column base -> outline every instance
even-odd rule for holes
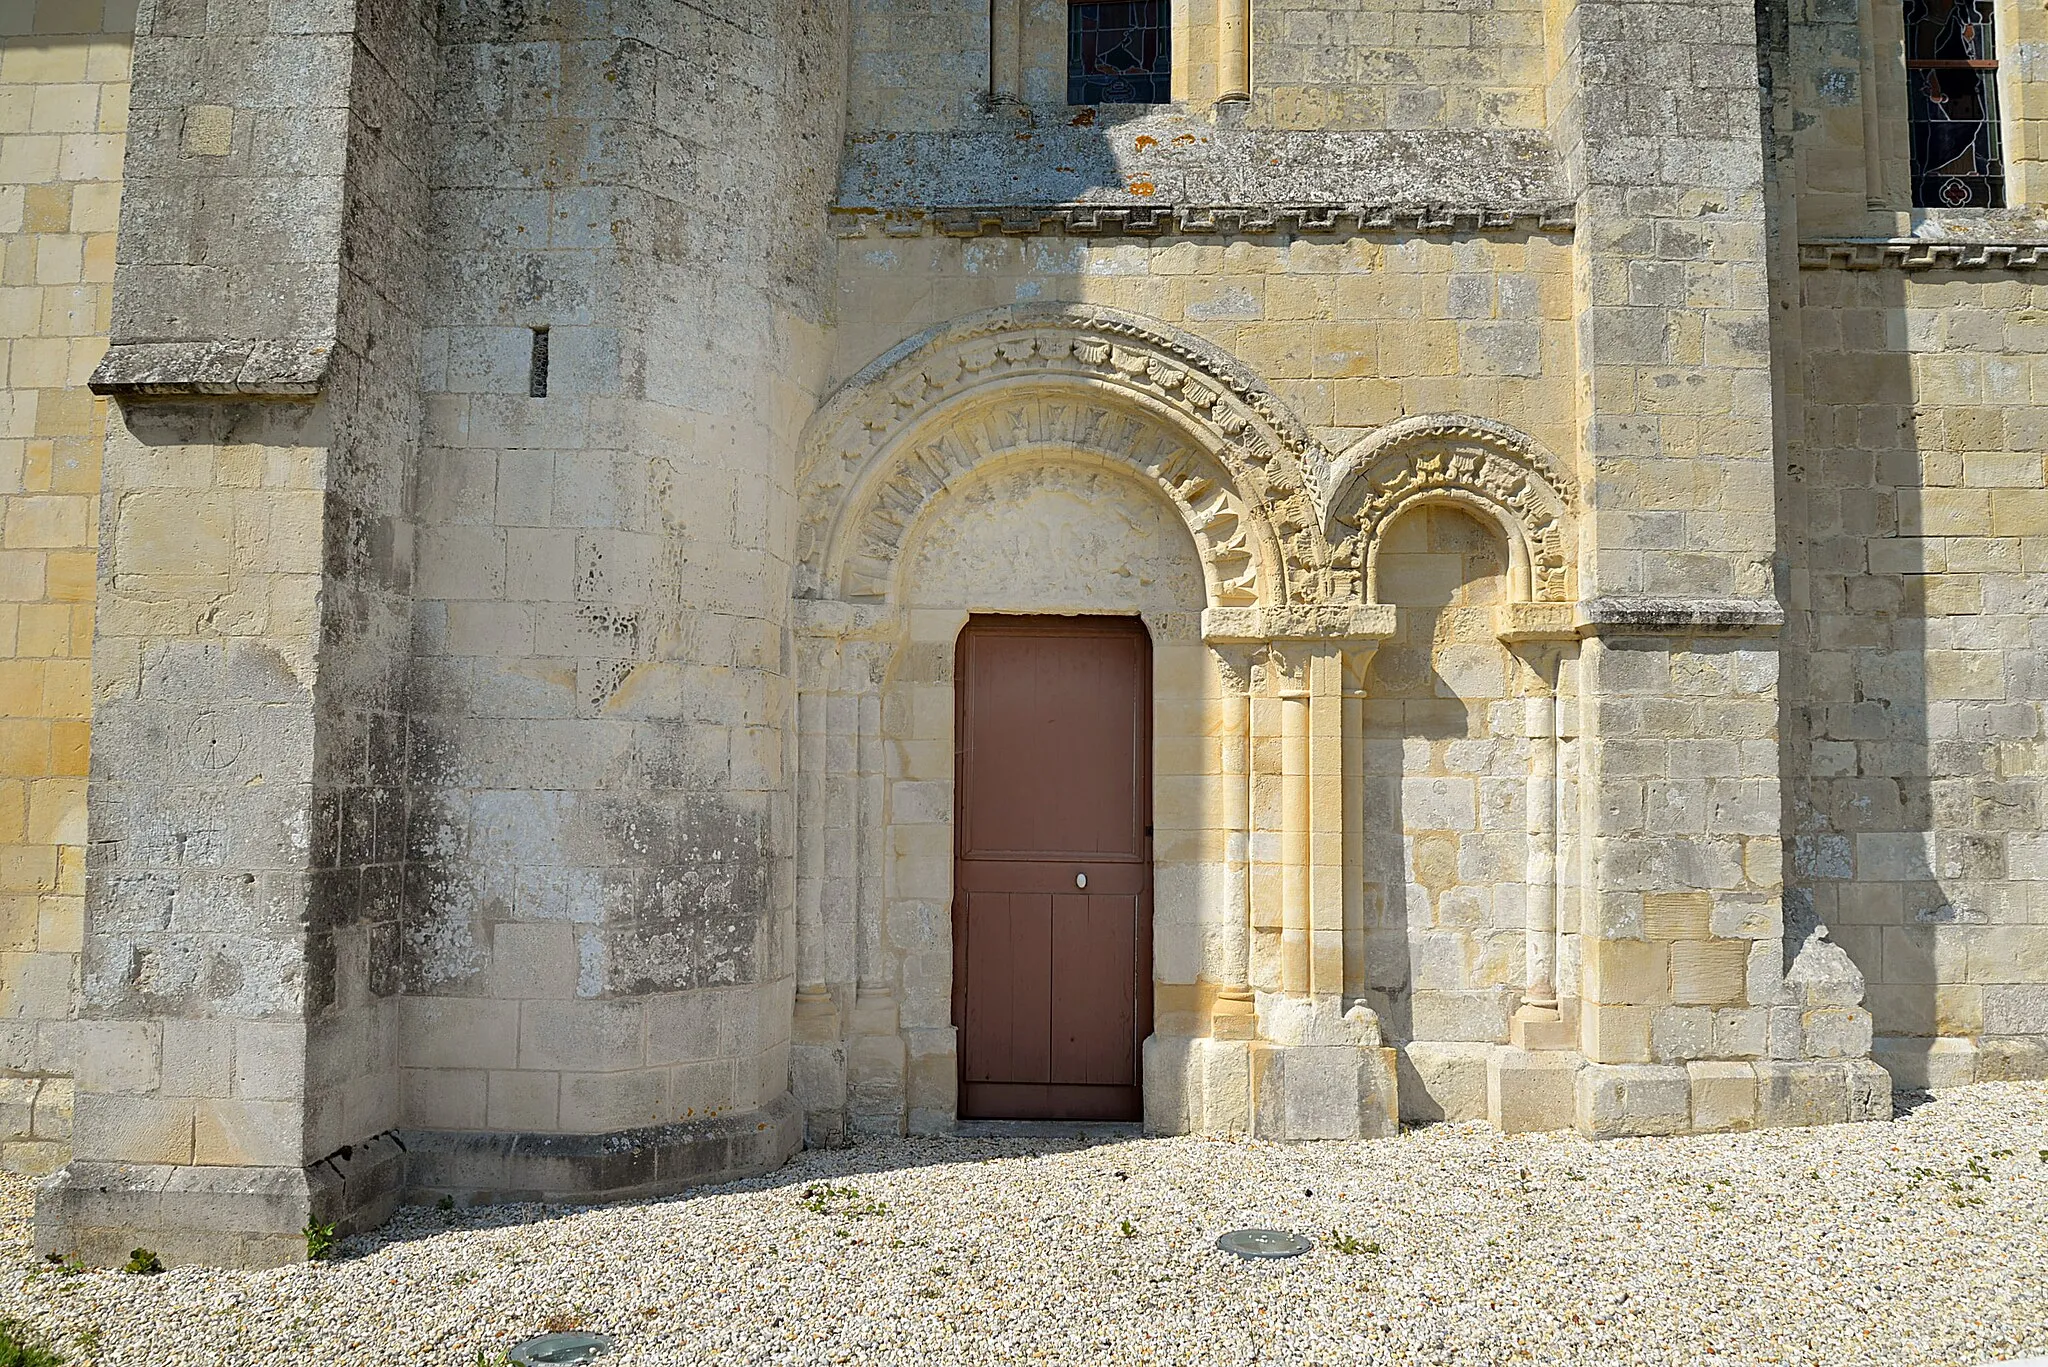
[[[1145,1132],[1152,1135],[1193,1134],[1216,1137],[1249,1134],[1251,1126],[1250,1042],[1235,1039],[1165,1036],[1155,1034],[1144,1041],[1142,1056]]]
[[[334,1225],[338,1234],[358,1232],[384,1223],[399,1202],[408,1156],[392,1134],[347,1147],[317,1164],[302,1168],[151,1165],[75,1161],[38,1184],[35,1214],[36,1252],[76,1258],[95,1266],[120,1266],[138,1247],[153,1251],[166,1266],[201,1265],[244,1268],[267,1268],[306,1261],[308,1224]]]
[[[1399,1134],[1396,1050],[1383,1045],[1378,1017],[1363,1004],[1344,1009],[1338,997],[1301,998],[1282,995],[1259,1000],[1263,1038],[1249,1044],[1251,1132],[1256,1137],[1281,1140],[1366,1139]]]
[[[1532,1049],[1511,1046],[1494,1049],[1487,1060],[1486,1077],[1487,1120],[1503,1133],[1516,1134],[1572,1129],[1577,1123],[1576,1075],[1586,1062],[1576,1050]]]
[[[1868,1059],[1786,1061],[1707,1061],[1678,1065],[1585,1065],[1576,1072],[1576,1121],[1580,1132],[1594,1138],[1695,1133],[1820,1125],[1891,1119],[1891,1075]]]
[[[837,1147],[845,1143],[848,1125],[847,1055],[837,1005],[829,993],[819,988],[800,989],[795,999],[790,1052],[791,1090],[804,1111],[804,1140],[806,1147]]]
[[[1540,1007],[1525,1004],[1516,1010],[1510,1022],[1510,1043],[1515,1049],[1533,1052],[1544,1051],[1577,1050],[1578,1045],[1576,1010],[1567,1012],[1562,1006]]]

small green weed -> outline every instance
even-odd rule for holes
[[[157,1255],[153,1251],[146,1248],[137,1248],[132,1250],[128,1260],[121,1270],[125,1273],[136,1275],[154,1275],[162,1273],[165,1269]]]
[[[886,1204],[864,1196],[853,1186],[825,1183],[808,1186],[800,1193],[800,1199],[805,1208],[815,1214],[851,1219],[856,1219],[887,1214]]]
[[[1120,1234],[1127,1239],[1137,1237],[1138,1231],[1131,1221],[1126,1218],[1120,1221],[1119,1228]]]
[[[336,1251],[339,1242],[335,1224],[309,1221],[302,1231],[306,1241],[308,1261],[324,1261],[330,1259]]]
[[[443,1195],[436,1204],[436,1209],[444,1213],[453,1212],[456,1208],[455,1198],[451,1195]]]
[[[66,1359],[61,1352],[33,1336],[26,1326],[12,1317],[0,1318],[0,1367],[64,1367]]]
[[[1382,1252],[1381,1247],[1376,1241],[1364,1240],[1352,1235],[1341,1233],[1333,1228],[1328,1239],[1330,1246],[1336,1251],[1345,1255],[1376,1254]]]

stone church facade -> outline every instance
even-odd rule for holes
[[[1434,1119],[1644,1135],[1888,1118],[1893,1088],[2048,1075],[2048,406],[2044,16],[2011,0],[923,0],[271,0],[23,0],[0,14],[0,1154],[42,1184],[37,1239],[49,1251],[266,1265],[302,1256],[306,1222],[374,1225],[400,1200],[603,1199],[771,1169],[806,1141],[952,1130],[986,1081],[1059,1089],[1062,1063],[976,1061],[992,1002],[1028,996],[1013,955],[968,948],[971,718],[963,633],[1119,619],[1143,661],[1128,889],[1017,893],[1117,915],[1130,1057],[1105,1064],[1149,1130],[1300,1139],[1370,1137]]]

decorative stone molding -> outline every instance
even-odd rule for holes
[[[89,386],[94,393],[125,399],[196,397],[302,398],[319,393],[326,381],[335,344],[332,338],[126,343],[111,346],[90,378]]]
[[[1317,531],[1330,453],[1249,370],[1194,336],[1115,310],[1075,304],[997,310],[928,331],[895,347],[848,380],[812,423],[799,471],[798,597],[887,600],[896,561],[921,512],[945,489],[984,465],[1032,450],[1076,451],[1150,479],[1178,508],[1204,559],[1212,607],[1324,601],[1333,596]]]
[[[1577,496],[1575,484],[1559,462],[1531,438],[1505,425],[1471,415],[1420,415],[1389,424],[1343,454],[1332,466],[1327,521],[1333,564],[1359,573],[1366,601],[1376,601],[1376,559],[1381,532],[1403,513],[1423,502],[1464,503],[1502,526],[1510,549],[1511,594],[1517,602],[1567,603],[1573,556],[1571,514]],[[1356,536],[1344,536],[1339,524],[1356,529]]]
[[[1354,604],[1306,607],[1258,608],[1211,608],[1202,614],[1202,639],[1212,644],[1247,644],[1289,640],[1326,640],[1335,641],[1380,639],[1393,635],[1396,629],[1396,610],[1392,605]]]
[[[1905,240],[1818,241],[1799,244],[1799,264],[1802,269],[1876,270],[1889,267],[1905,270],[1961,270],[1994,269],[2031,270],[2048,265],[2048,242],[1984,242]]]
[[[1445,235],[1482,232],[1568,234],[1574,230],[1574,206],[1420,206],[1334,203],[1286,205],[1152,205],[1135,207],[1086,204],[986,206],[893,210],[842,208],[831,214],[831,229],[839,238],[950,236],[1341,236],[1386,233]]]
[[[896,628],[898,614],[890,607],[828,599],[797,599],[792,603],[792,628],[798,635],[827,639],[856,639],[886,636]]]
[[[1774,633],[1785,623],[1784,607],[1773,599],[1714,597],[1646,596],[1605,596],[1579,604],[1577,616],[1584,635],[1670,634],[1709,631]]]

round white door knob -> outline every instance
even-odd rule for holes
[[[1075,879],[1077,888],[1085,889],[1087,885],[1087,878],[1085,873],[1077,873]]]

